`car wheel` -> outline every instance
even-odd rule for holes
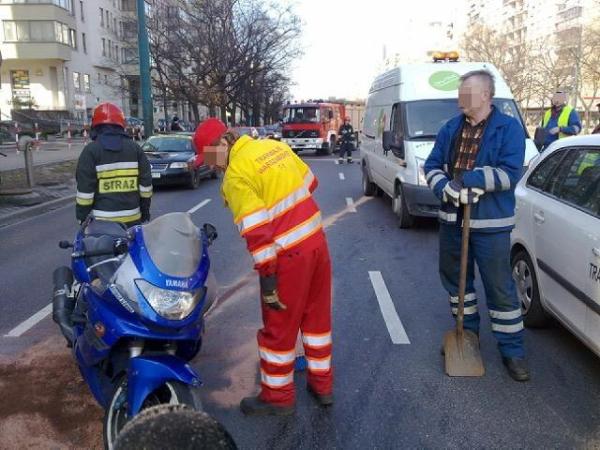
[[[363,194],[368,197],[370,197],[374,196],[377,192],[377,187],[374,183],[370,181],[366,167],[366,165],[363,165],[362,170],[362,182]]]
[[[191,189],[197,189],[200,183],[200,177],[199,172],[198,170],[194,170],[190,175],[190,179],[188,183],[188,188]]]
[[[526,251],[520,250],[511,258],[512,275],[516,285],[516,289],[522,310],[524,324],[528,327],[542,327],[548,324],[549,317],[543,308],[540,298],[540,292],[534,267],[530,258]]]
[[[393,210],[396,215],[398,219],[398,226],[403,229],[410,228],[414,225],[414,217],[410,215],[401,184],[398,184],[396,187],[395,192],[392,203]]]

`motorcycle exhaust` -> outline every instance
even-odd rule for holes
[[[53,271],[53,278],[54,288],[52,304],[53,304],[53,310],[52,317],[54,322],[58,324],[63,335],[68,342],[68,346],[72,346],[74,338],[72,316],[75,305],[75,299],[69,296],[74,280],[72,271],[69,267],[61,266]]]

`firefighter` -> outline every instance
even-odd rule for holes
[[[338,131],[338,135],[340,138],[339,163],[342,164],[344,160],[344,156],[347,155],[347,162],[352,164],[352,152],[354,149],[354,144],[355,134],[352,126],[350,123],[350,116],[345,116],[343,124]]]
[[[294,364],[296,355],[295,348],[297,334],[301,332],[308,368],[307,389],[322,407],[333,404],[332,388],[331,281],[331,265],[328,247],[322,227],[320,210],[312,196],[318,182],[308,166],[284,143],[270,140],[255,140],[248,136],[240,136],[233,130],[228,130],[220,120],[211,118],[202,123],[195,132],[194,141],[197,149],[204,153],[206,163],[225,171],[221,191],[240,233],[245,239],[259,275],[263,325],[257,335],[260,359],[261,389],[259,396],[244,398],[239,406],[245,415],[291,415],[295,408]]]
[[[580,132],[582,127],[580,119],[577,113],[573,107],[567,104],[567,94],[562,91],[557,91],[553,96],[551,100],[552,106],[545,113],[542,119],[541,127],[545,130],[545,138],[542,150],[546,148],[555,141],[562,138],[576,135]]]
[[[147,158],[142,150],[125,131],[125,119],[122,110],[116,105],[106,102],[96,106],[92,119],[91,141],[83,150],[79,158],[76,171],[77,190],[76,199],[76,217],[82,223],[90,214],[98,219],[120,222],[129,227],[150,220],[150,204],[153,191],[152,186],[151,168]]]
[[[477,264],[485,290],[492,331],[497,341],[502,360],[510,376],[517,381],[529,381],[529,373],[525,359],[522,313],[510,267],[510,233],[515,223],[515,188],[522,171],[525,149],[525,131],[517,120],[499,111],[492,103],[495,89],[493,75],[483,69],[463,74],[459,88],[459,105],[463,113],[447,122],[439,131],[434,147],[424,166],[427,183],[441,201],[439,239],[439,271],[442,283],[449,294],[452,314],[457,314],[462,230],[462,205],[472,203],[471,233],[469,241],[468,265],[466,285],[464,327],[478,335],[480,318],[477,306],[477,297],[474,285],[474,265]]]

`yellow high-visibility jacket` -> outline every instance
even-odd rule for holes
[[[312,196],[318,182],[309,167],[284,143],[272,140],[255,140],[247,136],[242,136],[234,145],[230,151],[229,164],[225,173],[222,189],[223,198],[230,209],[240,233],[246,240],[248,249],[253,257],[256,269],[263,275],[272,275],[276,269],[277,254],[309,240],[314,241],[320,237],[322,228],[320,211]]]

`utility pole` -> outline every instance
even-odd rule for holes
[[[152,135],[154,127],[153,120],[153,109],[150,64],[150,56],[148,34],[146,25],[145,0],[137,0],[138,34],[138,49],[139,57],[140,83],[142,98],[144,122],[144,133],[146,138]]]

